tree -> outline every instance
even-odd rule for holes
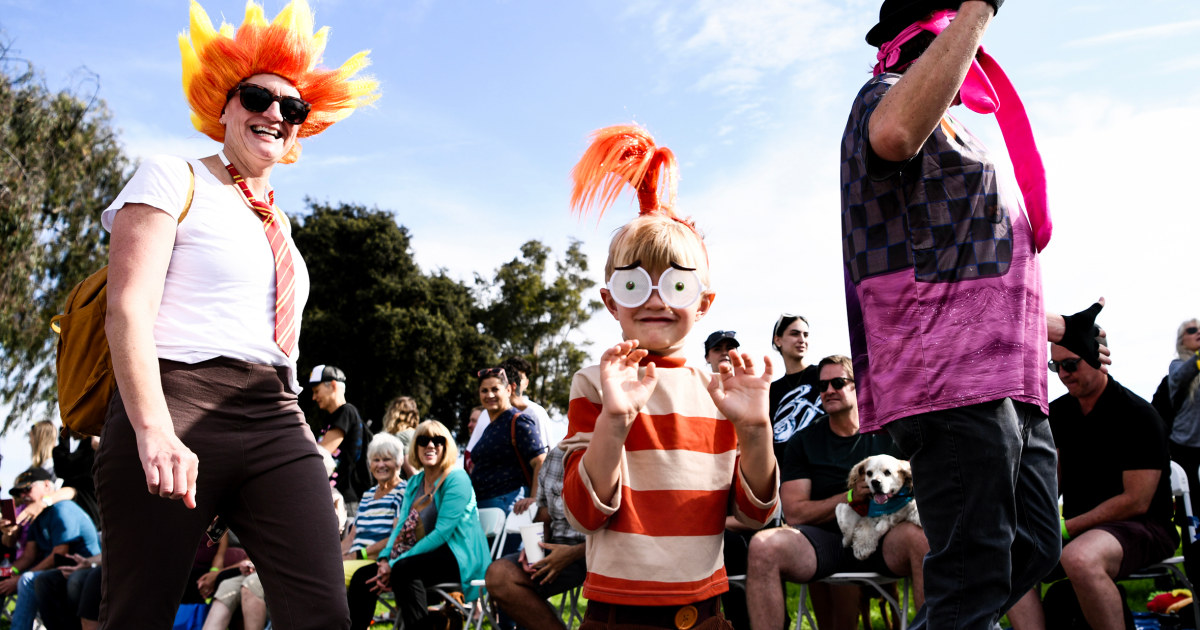
[[[93,96],[81,96],[68,91],[51,93],[30,63],[9,57],[9,49],[0,44],[0,380],[0,403],[10,409],[3,431],[35,414],[50,416],[56,411],[55,344],[57,339],[48,326],[51,317],[61,311],[70,288],[107,262],[107,237],[99,222],[101,211],[114,199],[128,177],[129,163],[121,151],[104,103]]]
[[[476,276],[477,293],[484,309],[482,318],[486,332],[498,342],[500,357],[517,355],[525,357],[532,364],[534,372],[531,376],[530,397],[553,411],[565,414],[569,400],[571,379],[587,358],[586,341],[576,343],[570,339],[602,304],[597,300],[585,301],[583,295],[596,284],[587,275],[588,263],[579,241],[572,241],[564,257],[555,264],[556,276],[548,282],[546,266],[551,252],[550,248],[535,239],[521,246],[521,255],[497,269],[493,281]]]
[[[478,312],[470,288],[446,276],[442,271],[424,275],[413,258],[408,229],[398,225],[390,213],[353,204],[329,205],[308,201],[311,214],[302,221],[293,218],[293,238],[307,265],[312,287],[304,314],[300,345],[302,374],[317,364],[335,364],[347,372],[347,397],[366,417],[379,421],[389,400],[402,394],[415,397],[423,418],[437,418],[453,430],[476,402],[474,370],[494,356],[494,343],[479,330]]]

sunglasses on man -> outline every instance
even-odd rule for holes
[[[836,377],[828,380],[818,380],[818,392],[826,392],[828,388],[832,384],[834,391],[841,391],[847,384],[855,382],[852,378],[840,377]]]
[[[1059,361],[1051,360],[1048,363],[1049,370],[1056,373],[1073,373],[1078,369],[1079,363],[1083,360],[1079,358],[1072,359],[1067,359]]]
[[[235,93],[239,95],[241,106],[248,111],[254,113],[261,113],[266,111],[274,101],[280,104],[280,114],[284,121],[290,124],[299,125],[304,123],[310,111],[310,104],[300,98],[289,96],[277,96],[264,87],[253,84],[243,84],[236,85],[227,94],[227,101],[232,99]]]
[[[436,447],[445,447],[447,442],[445,436],[435,436],[424,435],[416,437],[416,444],[418,447],[425,448],[432,442]]]

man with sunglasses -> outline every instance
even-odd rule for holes
[[[0,581],[0,597],[17,593],[17,603],[12,615],[12,629],[31,628],[37,612],[37,598],[33,583],[40,571],[54,570],[56,556],[74,554],[89,557],[100,553],[99,535],[90,517],[72,500],[62,500],[54,503],[41,512],[31,525],[30,537],[21,555],[13,564],[13,575]],[[41,467],[33,467],[19,474],[9,494],[18,502],[27,505],[41,502],[56,490],[51,474]]]
[[[1060,567],[1050,577],[1070,579],[1087,623],[1096,630],[1124,629],[1123,600],[1113,582],[1173,554],[1179,541],[1172,519],[1173,510],[1170,483],[1170,460],[1165,429],[1151,405],[1105,373],[1058,344],[1052,344],[1049,366],[1069,392],[1050,404],[1050,425],[1059,457],[1059,485],[1063,498],[1061,529],[1063,545]],[[1039,607],[1036,587],[1009,612],[1015,628],[1024,617],[1023,610]],[[1048,617],[1044,627],[1067,627]]]
[[[917,606],[923,601],[922,562],[928,547],[922,528],[905,522],[889,531],[874,554],[863,561],[855,558],[850,548],[844,547],[835,515],[836,506],[850,501],[845,485],[852,467],[870,455],[887,454],[899,457],[899,451],[885,432],[862,434],[859,430],[859,417],[853,365],[847,356],[836,355],[820,360],[817,387],[827,413],[793,435],[779,464],[781,473],[780,500],[785,519],[790,527],[767,529],[755,535],[750,546],[746,591],[753,628],[781,628],[787,615],[782,581],[810,583],[814,609],[820,628],[842,630],[856,627],[860,588],[853,586],[829,586],[815,581],[834,573],[848,571],[864,571],[912,577]]]
[[[800,315],[784,313],[777,320],[773,328],[772,343],[783,359],[786,374],[771,384],[769,395],[769,415],[773,426],[776,460],[782,459],[787,444],[791,437],[823,413],[819,393],[814,387],[818,378],[818,368],[806,362],[809,342],[809,325],[807,319]]]

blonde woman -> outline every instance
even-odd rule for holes
[[[30,429],[29,436],[32,458],[32,465],[46,470],[54,475],[52,452],[56,442],[56,429],[54,423],[48,420],[36,422]]]
[[[458,450],[450,431],[439,421],[426,421],[418,425],[406,459],[421,470],[409,480],[398,523],[381,551],[378,564],[361,568],[353,576],[347,591],[353,629],[365,629],[370,623],[376,604],[376,593],[385,590],[394,591],[396,604],[406,628],[419,628],[427,613],[424,585],[457,581],[463,585],[465,598],[470,602],[479,596],[479,588],[470,586],[472,580],[483,578],[490,558],[485,537],[480,525],[476,501],[470,478],[464,470],[455,466]]]

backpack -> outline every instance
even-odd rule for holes
[[[374,436],[370,428],[370,421],[360,419],[360,440],[355,453],[350,482],[354,492],[360,496],[377,483],[370,471],[369,461],[367,455],[367,448]]]
[[[66,427],[78,433],[91,436],[99,435],[106,418],[108,405],[116,388],[111,356],[105,329],[107,306],[107,282],[108,266],[106,265],[74,287],[68,296],[63,313],[51,318],[51,329],[59,335],[56,364],[58,399],[61,419]],[[194,196],[195,176],[191,164],[187,163],[190,179],[186,202],[177,222],[182,222],[189,210]]]

